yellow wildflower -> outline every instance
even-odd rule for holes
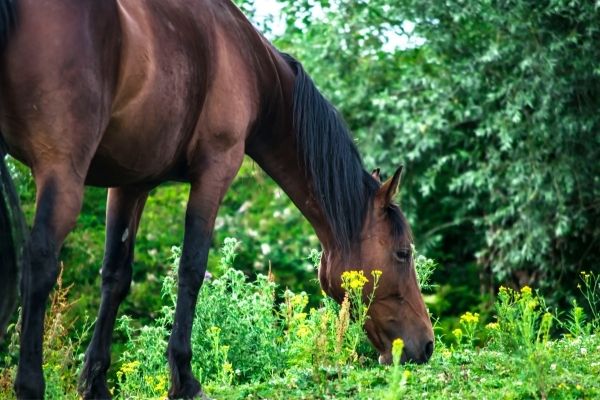
[[[122,365],[119,371],[117,371],[117,377],[118,381],[122,381],[123,378],[131,375],[136,372],[136,371],[140,365],[140,362],[136,360],[131,362],[125,363]]]
[[[155,392],[162,393],[166,392],[168,380],[166,376],[162,375],[155,380],[157,382],[153,388]]]
[[[342,285],[341,283],[342,288],[348,291],[351,290],[359,290],[363,288],[365,284],[369,282],[365,276],[363,271],[346,271],[342,273]]]
[[[371,271],[371,273],[375,280],[379,279],[382,275],[382,271],[380,270],[375,270]]]
[[[452,333],[457,339],[460,343],[461,337],[462,339],[463,334],[462,330],[459,328],[457,328],[453,330]]]
[[[303,324],[302,326],[301,324],[296,333],[298,337],[301,338],[307,337],[310,333],[310,329],[305,325]]]
[[[223,370],[226,374],[230,374],[233,373],[233,368],[231,363],[227,362],[226,361],[223,365]]]
[[[294,308],[298,307],[299,308],[304,309],[308,303],[308,296],[306,293],[302,292],[299,294],[295,294],[291,297],[290,302],[290,303]]]
[[[461,316],[460,319],[460,323],[467,324],[477,324],[479,321],[479,315],[480,314],[476,313],[467,312]]]
[[[486,329],[493,331],[494,330],[499,330],[499,323],[495,322],[491,322],[486,325]]]
[[[303,312],[299,312],[301,313],[295,313],[292,318],[296,321],[302,321],[306,320],[307,314]]]
[[[216,326],[213,326],[209,328],[209,333],[213,335],[217,335],[219,334],[221,330],[220,327]]]
[[[539,304],[539,302],[537,299],[534,299],[527,301],[526,307],[530,310],[535,310]]]
[[[131,362],[123,364],[120,370],[126,376],[131,374],[135,372],[139,366],[140,362],[136,360]]]
[[[530,296],[532,293],[532,289],[528,286],[527,285],[521,288],[521,294],[525,296]]]
[[[402,339],[398,338],[393,341],[392,346],[392,351],[393,357],[400,357],[402,353],[404,347],[404,343]]]

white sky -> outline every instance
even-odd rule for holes
[[[282,7],[276,0],[255,0],[256,18],[257,21],[263,21],[272,15],[273,24],[271,25],[272,35],[276,36],[282,34],[285,28],[285,24],[281,15]],[[392,51],[398,49],[405,49],[417,47],[424,43],[424,39],[417,37],[409,37],[390,31],[388,33],[388,41],[384,48],[384,50]],[[408,33],[412,32],[415,24],[410,21],[405,21],[402,25],[404,31]]]

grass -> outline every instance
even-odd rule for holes
[[[221,275],[202,286],[192,336],[194,349],[193,370],[203,383],[205,392],[216,399],[394,399],[402,398],[477,399],[583,399],[600,397],[600,361],[599,276],[582,271],[579,287],[587,300],[586,309],[573,302],[570,312],[559,314],[547,308],[544,300],[527,286],[517,291],[501,287],[495,305],[495,320],[485,324],[477,313],[469,312],[460,317],[458,327],[447,331],[436,326],[436,351],[427,365],[398,364],[403,344],[401,340],[394,341],[394,366],[378,366],[376,355],[366,340],[361,327],[367,317],[368,304],[359,302],[365,281],[379,279],[381,275],[365,276],[359,271],[348,272],[343,278],[347,295],[341,307],[323,296],[319,307],[308,309],[308,295],[280,290],[270,275],[261,275],[250,283],[242,273],[232,268],[238,243],[229,239],[222,251]],[[113,366],[114,373],[109,382],[117,398],[165,398],[169,383],[164,355],[173,315],[176,283],[176,266],[163,280],[162,294],[164,305],[153,325],[139,327],[130,317],[122,316],[117,325],[128,338],[125,349]],[[47,321],[44,371],[47,379],[47,398],[77,398],[74,388],[83,353],[82,342],[89,329],[88,323],[66,328],[62,322],[71,305],[66,300],[68,289],[59,285],[53,297]],[[9,384],[14,377],[19,326],[13,326],[12,344],[3,361],[4,368],[0,374],[0,398],[14,398]],[[420,255],[416,261],[423,287],[434,263]],[[79,329],[78,340],[68,339],[67,329]],[[174,249],[173,266],[178,264],[178,250]]]

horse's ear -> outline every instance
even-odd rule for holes
[[[403,165],[401,165],[396,171],[392,177],[383,183],[379,190],[378,195],[382,200],[382,206],[386,207],[392,204],[394,196],[395,196],[398,190],[403,170]]]
[[[380,170],[380,168],[377,168],[373,170],[371,174],[374,179],[378,182],[381,183]]]

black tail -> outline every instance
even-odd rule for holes
[[[23,214],[20,207],[15,189],[5,162],[5,157],[7,152],[0,133],[0,294],[0,340],[3,335],[7,324],[11,317],[18,300],[18,287],[23,246],[26,238],[27,230]],[[13,0],[0,0],[0,50],[2,50],[8,38],[10,31],[14,26],[16,21],[15,5]]]
[[[5,161],[6,152],[1,141],[0,144],[0,294],[0,339],[1,339],[17,303],[18,295],[18,288],[23,252],[23,246],[25,242],[27,231],[24,216],[20,207],[17,194]]]
[[[16,23],[16,13],[15,0],[0,0],[0,48],[3,48],[7,40],[11,30]]]

